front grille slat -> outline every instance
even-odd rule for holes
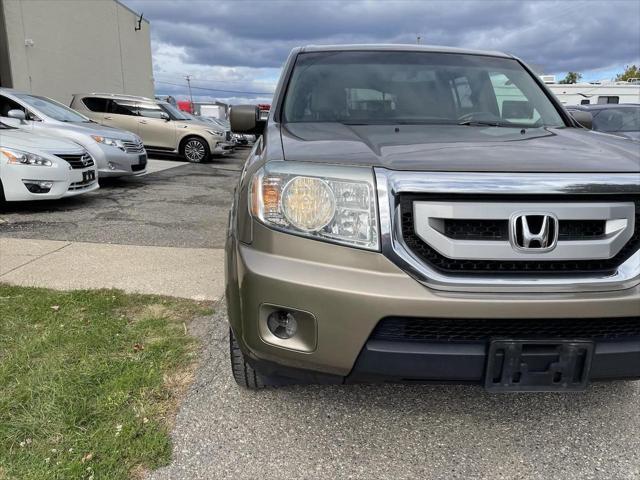
[[[81,169],[89,167],[94,165],[94,162],[91,156],[85,153],[81,155],[73,155],[59,154],[55,156],[62,159],[69,163],[73,169]]]
[[[640,317],[557,319],[464,319],[435,318],[390,317],[380,320],[369,339],[375,340],[410,342],[461,342],[484,343],[493,338],[519,338],[614,340],[640,338]]]
[[[141,142],[122,141],[126,153],[143,153],[144,151],[144,146]]]
[[[480,260],[455,259],[446,257],[426,243],[415,233],[413,210],[413,202],[428,199],[438,199],[437,194],[430,197],[413,194],[400,194],[399,199],[402,237],[407,247],[422,261],[441,272],[452,275],[469,275],[496,274],[515,275],[566,274],[579,275],[590,274],[609,275],[614,273],[618,267],[640,248],[640,198],[633,198],[635,205],[635,229],[632,237],[622,249],[613,257],[608,259],[582,260]],[[508,236],[504,225],[495,224],[481,225],[474,221],[454,219],[450,226],[445,222],[444,233],[460,240],[466,230],[477,240],[503,240],[497,236]],[[604,234],[605,222],[599,221],[565,221],[560,224],[559,239],[563,241],[576,239],[587,240],[600,237]],[[502,198],[503,201],[522,200],[522,198]],[[474,198],[457,198],[456,200],[474,201]],[[570,201],[569,197],[557,201]],[[551,200],[542,198],[539,200]]]
[[[503,220],[489,219],[485,220],[471,219],[444,219],[444,235],[452,239],[459,240],[509,241],[509,224],[508,220]],[[559,220],[559,240],[563,241],[574,240],[590,240],[603,237],[605,233],[606,222],[601,220]]]

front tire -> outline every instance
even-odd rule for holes
[[[181,150],[182,156],[191,163],[200,163],[206,161],[210,156],[210,151],[206,141],[198,137],[188,137],[183,143]]]
[[[263,388],[269,383],[267,378],[264,377],[254,370],[252,366],[247,362],[239,346],[232,330],[229,328],[230,358],[232,371],[234,379],[239,386],[252,390],[258,390]]]

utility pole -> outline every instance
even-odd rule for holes
[[[419,33],[417,36],[416,34],[416,42],[417,44],[421,44],[421,37]]]
[[[189,113],[193,113],[194,106],[193,101],[192,92],[190,83],[191,77],[191,75],[186,75],[185,78],[188,84],[189,95],[190,101],[190,108],[191,112]]]

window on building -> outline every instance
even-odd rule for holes
[[[619,104],[619,97],[617,96],[600,96],[599,95],[597,104]]]
[[[88,97],[82,100],[84,104],[90,111],[95,112],[107,112],[107,110],[109,100],[104,98]]]

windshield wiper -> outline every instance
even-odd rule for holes
[[[464,120],[466,121],[459,122],[458,125],[467,126],[488,126],[503,127],[508,125],[496,121],[478,120]]]

